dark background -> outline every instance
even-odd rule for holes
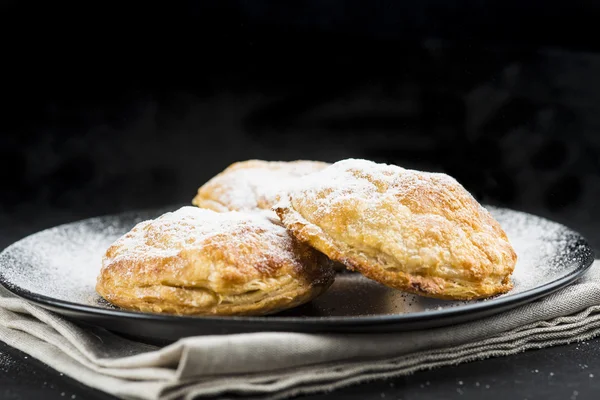
[[[482,202],[528,211],[559,221],[585,234],[595,249],[600,249],[600,210],[596,205],[600,192],[600,115],[600,3],[591,0],[559,1],[247,1],[145,3],[87,2],[78,4],[5,1],[0,6],[0,101],[0,249],[28,234],[54,225],[96,215],[190,201],[199,185],[234,161],[252,158],[275,160],[314,159],[329,161],[357,157],[452,174]],[[588,372],[574,366],[594,363],[572,345],[396,379],[397,390],[383,382],[343,390],[341,395],[378,398],[381,393],[437,397],[454,391],[457,381],[470,376],[483,386],[465,380],[473,399],[485,394],[484,381],[513,392],[491,391],[497,398],[567,398],[576,388],[583,398],[595,398]],[[0,376],[7,399],[76,393],[91,398],[92,393],[38,366],[25,364],[20,355],[0,355],[4,365]],[[555,384],[520,376],[541,367],[562,377]]]

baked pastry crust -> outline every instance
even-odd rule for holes
[[[500,225],[456,180],[445,174],[420,172],[368,161],[351,159],[338,162],[324,170],[301,179],[280,200],[274,209],[286,227],[300,240],[311,245],[334,260],[338,261],[372,279],[391,287],[425,296],[443,299],[467,300],[487,297],[506,292],[512,288],[510,276],[515,267],[517,256]]]
[[[268,215],[280,191],[299,177],[324,169],[330,164],[324,162],[300,160],[288,162],[278,161],[249,160],[234,163],[199,188],[197,194],[191,203],[202,208],[211,209],[218,212],[237,211],[248,211],[267,210]]]
[[[123,308],[147,312],[207,315],[259,315],[273,313],[305,303],[322,293],[333,283],[334,275],[326,257],[305,244],[299,242],[280,225],[275,224],[262,215],[236,212],[220,213],[195,207],[184,207],[174,212],[165,214],[157,219],[139,223],[131,231],[120,238],[106,251],[101,272],[97,281],[96,291],[109,302]]]

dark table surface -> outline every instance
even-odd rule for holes
[[[348,387],[331,393],[308,396],[303,398],[316,400],[336,398],[345,399],[462,399],[479,399],[485,396],[488,400],[499,399],[597,399],[600,392],[600,338],[586,342],[526,352],[513,356],[489,359],[455,366],[420,372],[413,375]],[[8,347],[0,341],[0,398],[17,400],[34,399],[108,399],[112,397],[86,387],[14,349]]]

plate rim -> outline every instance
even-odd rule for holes
[[[142,312],[122,309],[110,309],[58,299],[29,291],[13,284],[4,275],[0,268],[0,285],[14,295],[42,306],[95,316],[119,318],[150,320],[154,322],[175,323],[188,323],[199,322],[220,324],[224,323],[267,324],[271,325],[284,324],[309,324],[324,327],[329,325],[346,326],[382,325],[397,323],[413,324],[430,320],[434,318],[442,320],[460,317],[471,313],[475,315],[496,309],[500,312],[505,309],[536,300],[564,287],[584,275],[591,267],[595,259],[595,254],[589,243],[581,234],[562,224],[534,214],[502,207],[482,205],[488,208],[531,216],[557,224],[576,237],[577,244],[585,247],[583,261],[568,274],[560,278],[518,293],[501,297],[494,297],[469,304],[441,309],[427,310],[404,314],[383,314],[352,316],[279,316],[277,314],[260,316],[207,316],[203,315],[193,316]],[[54,226],[23,237],[7,247],[0,252],[0,266],[3,259],[9,257],[11,249],[18,246],[21,242],[55,229],[75,224],[88,223],[110,217],[138,216],[144,213],[157,213],[168,209],[165,206],[152,209],[143,209],[82,219]]]

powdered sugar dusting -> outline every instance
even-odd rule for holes
[[[348,199],[356,199],[375,200],[379,198],[381,194],[392,187],[395,195],[400,195],[404,192],[413,192],[417,186],[431,184],[425,177],[441,183],[445,182],[457,186],[456,180],[446,174],[425,172],[408,170],[394,165],[382,164],[360,159],[344,159],[317,173],[304,176],[295,181],[293,185],[288,186],[287,191],[292,194],[294,198],[301,202],[307,199],[316,204],[317,213],[328,214],[332,208]],[[322,193],[327,193],[327,196],[321,196]]]
[[[518,255],[518,261],[512,276],[514,287],[513,292],[526,290],[548,281],[548,279],[560,276],[564,271],[582,263],[581,256],[588,254],[588,246],[577,234],[554,222],[524,213],[488,207],[492,214],[501,224],[506,231],[510,241]]]
[[[200,190],[203,197],[216,202],[230,210],[249,211],[260,209],[269,209],[276,200],[278,194],[286,187],[302,176],[321,170],[330,164],[321,162],[309,161],[279,162],[270,162],[255,160],[252,160],[236,164],[207,182]]]
[[[7,354],[3,353],[0,353],[0,372],[7,372],[11,370],[14,366],[16,364],[16,360]]]
[[[96,297],[94,288],[104,252],[108,246],[122,234],[126,228],[116,219],[93,218],[88,220],[49,229],[30,236],[12,245],[0,257],[1,275],[10,286],[16,286],[28,291],[52,298],[88,304]]]
[[[0,278],[9,288],[14,287],[48,297],[71,302],[105,308],[113,308],[109,304],[100,300],[94,289],[103,254],[108,246],[139,222],[158,216],[161,212],[145,214],[130,214],[97,218],[65,225],[35,234],[16,243],[0,254]],[[515,288],[501,298],[526,291],[569,275],[589,259],[591,251],[582,238],[574,232],[556,223],[524,213],[488,207],[493,216],[498,220],[506,232],[519,257],[513,277]],[[439,311],[452,307],[459,307],[467,303],[434,300],[402,293],[367,280],[359,274],[341,274],[330,290],[307,306],[288,312],[311,316],[352,316],[390,314],[407,314],[424,311]],[[182,215],[198,213],[189,209],[179,210]],[[163,218],[178,218],[175,213]],[[491,303],[494,299],[484,300]]]
[[[230,246],[237,247],[247,238],[248,231],[249,227],[255,232],[260,231],[260,240],[266,244],[271,244],[262,249],[273,253],[284,251],[283,244],[291,242],[291,238],[285,229],[281,226],[273,223],[264,215],[257,213],[231,212],[221,213],[196,207],[186,206],[175,211],[167,213],[154,220],[148,220],[136,225],[133,230],[122,237],[115,244],[116,254],[114,260],[122,257],[143,259],[149,257],[167,257],[175,255],[184,248],[194,246],[201,246],[205,240],[223,235],[226,239]]]

